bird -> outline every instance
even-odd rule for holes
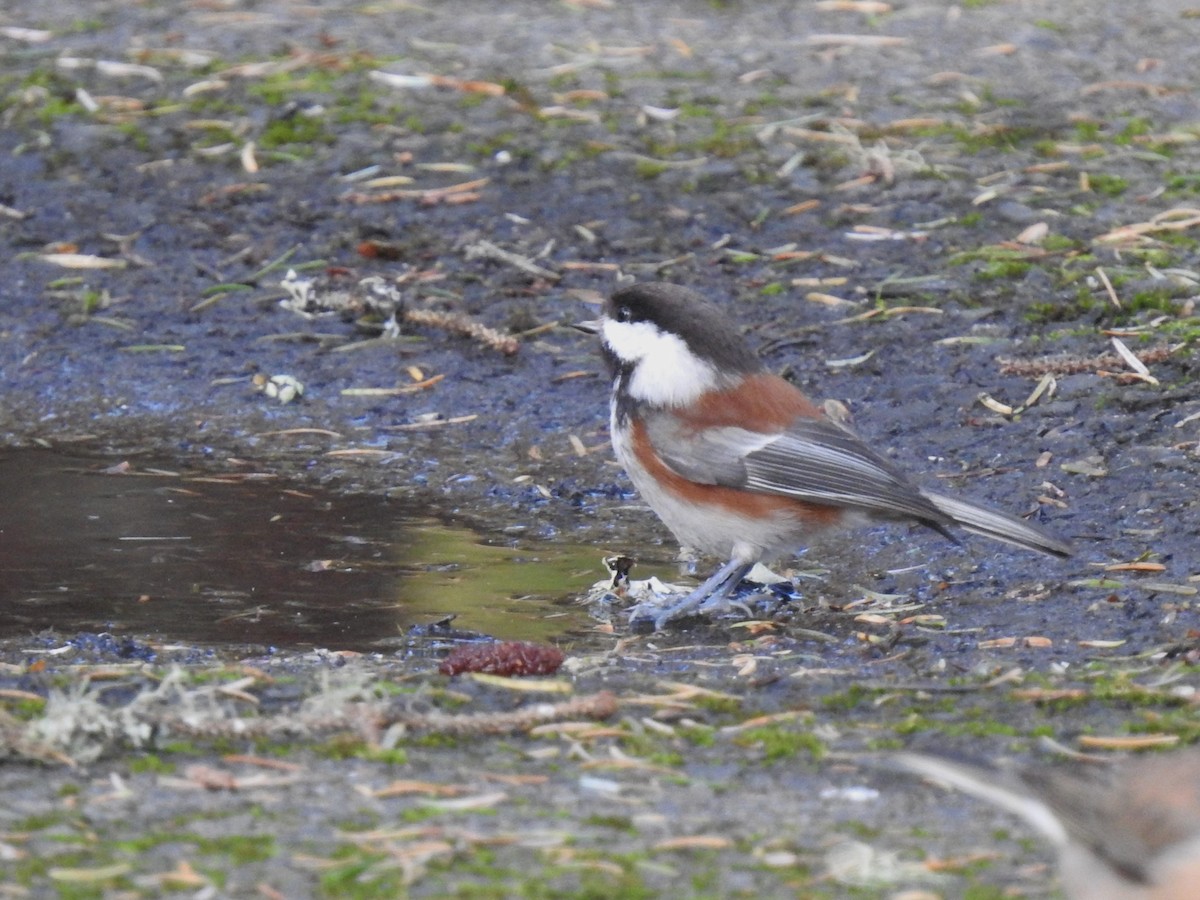
[[[769,563],[801,549],[817,532],[893,520],[910,520],[929,527],[957,543],[952,526],[1017,546],[1063,557],[1071,554],[1070,544],[1035,524],[973,502],[918,488],[889,461],[844,425],[832,419],[789,381],[768,371],[725,312],[690,289],[670,283],[648,282],[621,287],[606,300],[599,318],[574,324],[576,329],[599,336],[601,352],[611,375],[610,430],[614,453],[641,496],[684,547],[728,561],[687,596],[660,609],[641,605],[631,612],[631,625],[659,630],[674,620],[727,607],[729,595],[757,562]]]
[[[1058,848],[1061,884],[1067,897],[1073,900],[1196,900],[1200,895],[1200,747],[1086,768],[1063,765],[1029,767],[1012,772],[932,754],[905,752],[892,757],[900,767],[961,790],[1019,816]]]

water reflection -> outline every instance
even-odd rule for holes
[[[64,634],[87,630],[148,635],[170,640],[366,648],[399,636],[407,627],[456,613],[455,625],[509,639],[549,640],[588,625],[587,616],[568,600],[600,577],[597,548],[574,546],[527,549],[486,545],[478,534],[433,521],[376,496],[333,496],[265,477],[169,472],[138,461],[129,466],[67,457],[50,451],[10,450],[0,452],[0,635],[12,638],[51,627]]]

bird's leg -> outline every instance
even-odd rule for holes
[[[652,621],[654,630],[662,630],[666,624],[703,606],[705,612],[722,608],[731,593],[754,565],[734,558],[726,563],[713,575],[685,597],[659,611],[645,608],[643,604],[634,609],[631,616],[631,626],[638,631]]]

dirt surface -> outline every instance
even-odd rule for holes
[[[561,695],[436,675],[437,633],[402,652],[361,656],[164,645],[158,633],[98,638],[27,634],[3,641],[4,739],[15,760],[1,768],[0,854],[12,896],[885,896],[916,887],[944,896],[1043,896],[1055,888],[1050,853],[998,812],[861,764],[855,755],[912,745],[1028,759],[1046,738],[1076,750],[1193,742],[1200,521],[1196,356],[1199,20],[1189,3],[1004,2],[884,4],[535,4],[48,3],[0,12],[0,243],[8,266],[0,291],[0,436],[8,446],[70,445],[109,459],[164,459],[195,471],[284,474],[299,488],[391,495],[504,540],[584,541],[663,562],[675,551],[606,451],[606,386],[589,339],[554,325],[589,318],[620,275],[685,283],[733,309],[766,361],[812,394],[846,402],[860,431],[921,479],[1040,518],[1079,546],[1067,563],[896,528],[819,541],[802,563],[828,572],[768,626],[719,622],[668,635],[580,634],[556,691],[615,692],[621,705],[605,724],[548,726],[423,723],[398,734],[382,707],[498,714]],[[297,719],[296,731],[244,737],[222,720],[251,711]],[[320,315],[281,307],[287,268],[314,282]],[[303,397],[283,405],[253,381],[287,375],[303,384]],[[353,702],[368,711],[348,726],[331,712]],[[1148,369],[1139,375],[1110,342],[1115,335]],[[375,275],[393,289],[384,302],[360,281]],[[394,306],[401,336],[375,339]],[[190,727],[163,708],[194,711]]]

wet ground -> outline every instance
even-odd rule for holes
[[[39,896],[548,896],[884,896],[916,888],[944,896],[1051,893],[1050,857],[1010,821],[967,800],[862,767],[854,755],[914,745],[1028,760],[1046,739],[1076,752],[1165,747],[1194,740],[1200,397],[1197,387],[1197,18],[1187,3],[1157,2],[1150,11],[1093,3],[641,5],[154,4],[48,3],[0,12],[0,241],[7,263],[0,296],[3,611],[4,793],[0,846],[12,890]],[[797,561],[803,594],[766,624],[712,623],[661,636],[633,636],[571,602],[609,550],[630,551],[666,577],[675,547],[633,495],[606,448],[606,388],[590,341],[561,325],[589,317],[620,275],[681,282],[730,305],[767,362],[815,396],[844,400],[861,432],[925,482],[1036,516],[1078,544],[1067,563],[893,527],[819,542]],[[434,673],[448,636],[420,631],[450,612],[464,631],[550,640],[571,657],[546,694]],[[496,737],[474,720],[396,723],[396,712],[507,715],[568,691],[581,700],[614,690],[621,708],[600,725],[604,703],[565,710],[569,723]],[[298,721],[295,732],[239,737],[227,720],[249,713]]]
[[[597,579],[595,547],[544,543],[531,547],[500,538],[491,544],[470,530],[421,517],[421,511],[370,493],[349,495],[304,488],[257,471],[216,476],[202,471],[175,471],[140,460],[109,465],[43,450],[0,452],[0,481],[6,486],[0,524],[4,536],[5,583],[0,591],[0,635],[11,638],[51,629],[68,634],[79,631],[150,636],[159,641],[257,645],[294,649],[332,646],[352,650],[378,650],[403,643],[407,630],[452,616],[455,626],[506,640],[555,640],[591,623],[579,605],[553,602],[578,597]]]

